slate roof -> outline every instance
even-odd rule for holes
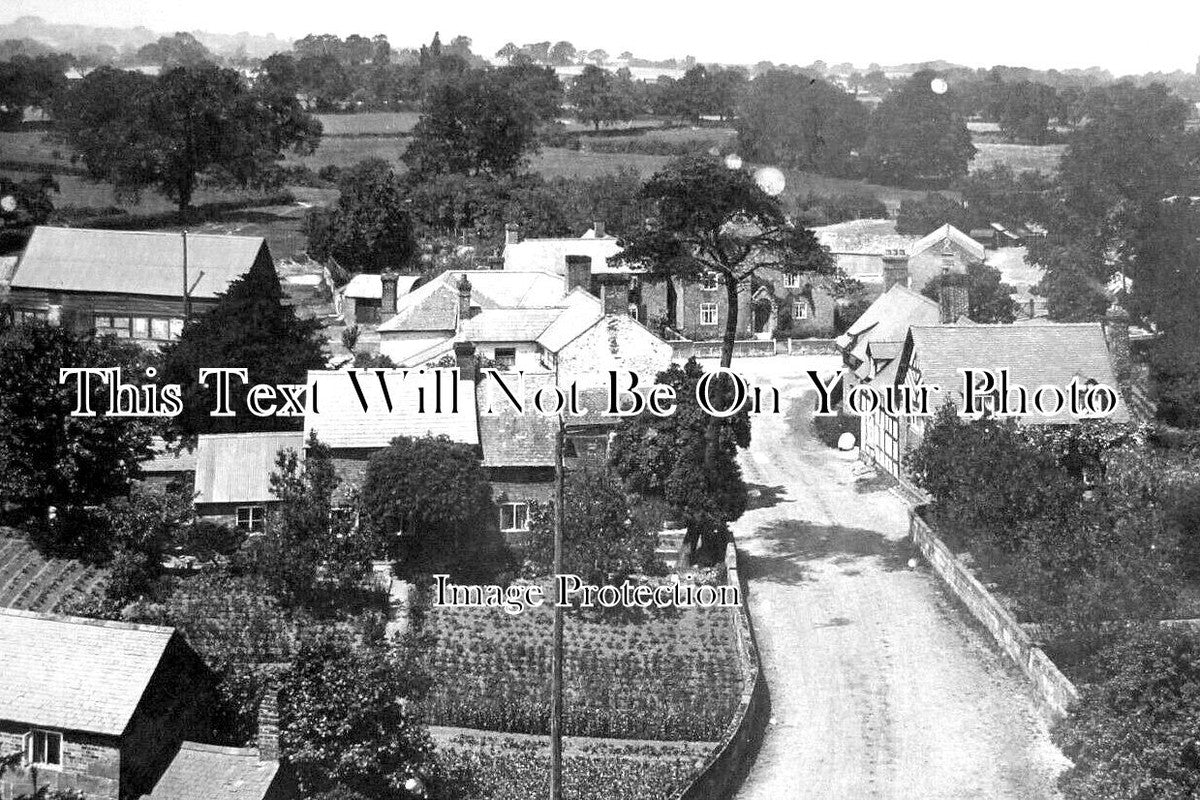
[[[876,299],[858,319],[836,340],[839,347],[864,363],[858,371],[862,378],[870,374],[867,362],[867,348],[869,344],[888,342],[902,343],[910,325],[925,325],[937,323],[941,317],[938,303],[900,284],[895,284],[886,292]]]
[[[546,416],[539,413],[532,402],[539,387],[555,385],[553,373],[537,374],[525,373],[524,414],[518,414],[500,388],[492,386],[493,380],[481,381],[477,388],[480,439],[484,467],[555,466],[555,444],[558,421],[557,415]],[[517,390],[515,376],[509,388]],[[495,414],[485,413],[489,405]],[[493,396],[489,404],[489,391]]]
[[[175,633],[174,628],[60,616],[0,608],[0,718],[30,725],[116,736],[123,734]]]
[[[252,432],[246,433],[203,435],[198,436],[195,454],[195,503],[264,503],[274,499],[270,486],[270,475],[275,471],[277,455],[288,448],[302,453],[305,439],[301,432]]]
[[[424,285],[398,299],[396,314],[380,325],[378,329],[381,333],[411,331],[455,331],[458,324],[458,282],[464,274],[472,285],[472,307],[482,309],[545,308],[563,306],[564,284],[562,277],[541,271],[475,270],[456,270],[444,272]]]
[[[178,298],[182,296],[183,239],[176,233],[104,230],[39,226],[34,230],[16,268],[11,288],[129,294]],[[188,271],[191,298],[212,299],[225,290],[230,282],[247,272],[266,245],[262,237],[191,234],[187,237]]]
[[[599,299],[587,292],[577,288],[570,293],[565,300],[567,307],[537,338],[537,343],[550,352],[555,353],[580,336],[604,317],[602,304]]]
[[[314,431],[322,442],[335,449],[361,448],[369,449],[386,447],[393,438],[400,436],[446,435],[453,441],[470,444],[480,443],[475,411],[473,382],[461,379],[455,389],[458,399],[458,413],[451,413],[450,371],[443,372],[442,386],[445,393],[441,413],[434,412],[434,373],[397,369],[359,371],[359,384],[368,407],[365,412],[347,370],[308,371],[307,394],[310,408],[304,419],[304,440]],[[383,373],[392,402],[392,412],[388,410],[377,372]],[[419,412],[417,389],[425,386],[425,412]]]
[[[595,237],[594,232],[588,231],[593,235],[576,238],[537,238],[506,245],[503,254],[504,270],[540,270],[561,275],[565,274],[566,256],[577,255],[590,257],[592,273],[629,272],[629,267],[610,266],[608,261],[622,251],[615,236]]]
[[[1117,389],[1118,385],[1100,323],[1048,323],[1039,325],[978,324],[964,325],[915,325],[910,328],[896,377],[897,382],[904,382],[915,360],[921,383],[939,385],[943,391],[931,395],[931,411],[939,408],[948,400],[961,404],[959,397],[963,379],[959,369],[970,368],[996,371],[1007,367],[1011,385],[1021,384],[1030,392],[1043,385],[1050,384],[1066,389],[1073,379],[1092,380]],[[1058,415],[1049,418],[1036,413],[1017,418],[1019,422],[1039,424],[1077,422],[1067,409]],[[1109,420],[1122,422],[1130,418],[1122,401]]]
[[[909,256],[915,256],[943,243],[947,239],[964,249],[973,257],[980,261],[985,260],[986,256],[985,246],[953,226],[949,224],[945,224],[914,243],[908,250]]]
[[[261,761],[255,748],[238,748],[183,742],[177,754],[160,778],[149,796],[149,800],[261,800],[267,793],[279,770],[279,761]]]
[[[828,247],[833,254],[854,254],[880,256],[887,250],[901,249],[906,251],[918,238],[913,236],[897,234],[894,220],[865,220],[850,221],[817,227],[812,230],[821,244]]]
[[[460,325],[457,339],[475,342],[527,342],[536,341],[545,330],[566,312],[561,308],[548,308],[544,309],[483,309]]]

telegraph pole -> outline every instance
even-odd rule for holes
[[[550,800],[562,800],[562,728],[563,706],[563,633],[564,621],[560,598],[556,593],[553,622],[550,735],[551,739],[551,765]],[[564,440],[564,422],[560,415],[556,439],[555,473],[556,479],[554,518],[554,556],[553,579],[557,582],[557,578],[563,571],[564,472],[563,458]]]
[[[185,228],[182,232],[182,248],[183,252],[182,263],[183,293],[183,318],[185,325],[190,318],[191,306],[189,291],[188,266],[188,256],[187,237],[188,233]]]

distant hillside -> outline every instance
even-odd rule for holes
[[[51,23],[37,17],[22,17],[13,22],[0,25],[0,40],[13,39],[31,39],[59,52],[69,52],[77,55],[93,52],[102,47],[113,47],[119,52],[134,50],[174,31],[153,31],[145,27],[123,28]],[[245,55],[252,58],[264,58],[275,52],[291,49],[292,43],[270,35],[257,35],[248,33],[226,34],[190,31],[196,38],[217,55],[228,56]]]

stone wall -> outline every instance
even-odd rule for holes
[[[726,729],[718,747],[707,759],[700,773],[672,796],[671,800],[718,800],[734,797],[757,753],[769,718],[769,699],[746,602],[746,587],[739,574],[736,546],[731,541],[726,550],[727,584],[739,587],[743,603],[739,607],[731,609],[738,637],[737,646],[743,681],[743,693],[736,712]]]
[[[673,351],[673,359],[678,360],[686,360],[691,357],[702,358],[719,358],[723,343],[719,340],[693,341],[669,341]],[[737,340],[734,346],[734,357],[761,356],[774,356],[776,351],[774,340]]]
[[[118,800],[120,789],[121,758],[117,739],[70,731],[56,731],[62,734],[62,763],[60,769],[43,768],[36,771],[36,785],[33,771],[20,766],[4,772],[0,779],[0,798],[7,800],[23,794],[33,794],[34,789],[46,786],[81,791],[89,797]],[[24,750],[23,735],[35,727],[4,721],[0,723],[0,756]]]
[[[910,532],[912,539],[943,582],[963,603],[976,619],[986,627],[1007,657],[1020,668],[1032,684],[1045,711],[1054,719],[1061,719],[1078,699],[1078,691],[1039,647],[1035,646],[1027,633],[998,601],[967,569],[921,517],[916,509],[910,509]]]

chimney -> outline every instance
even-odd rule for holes
[[[278,689],[274,684],[268,682],[259,706],[257,724],[257,748],[259,752],[259,760],[264,762],[278,761],[280,756],[279,745]]]
[[[595,276],[596,280],[600,285],[600,294],[604,315],[629,315],[629,293],[628,276],[608,273]]]
[[[898,284],[907,287],[909,283],[909,274],[908,270],[909,258],[906,252],[900,249],[890,249],[884,252],[883,258],[884,292],[890,290],[893,286]]]
[[[1106,312],[1104,324],[1104,333],[1118,387],[1123,395],[1128,391],[1132,372],[1129,332],[1129,315],[1122,306],[1114,302]]]
[[[567,255],[565,259],[565,293],[568,293],[579,286],[585,291],[591,291],[591,256]]]
[[[601,220],[597,220],[593,222],[593,229],[595,238],[601,238],[605,237],[605,223]]]
[[[398,275],[395,273],[383,273],[381,276],[382,290],[381,309],[381,315],[386,316],[395,314],[397,309],[397,293]]]
[[[969,309],[968,280],[966,275],[951,272],[949,267],[944,267],[939,286],[939,292],[940,320],[942,324],[954,324],[960,317],[968,315]]]
[[[505,226],[505,245],[516,244],[520,242],[520,226],[516,223],[507,223]]]
[[[460,376],[460,380],[468,380],[473,382],[477,380],[477,360],[475,354],[475,345],[469,341],[459,341],[454,343],[453,348],[455,360]]]
[[[465,273],[461,274],[456,286],[458,294],[458,317],[460,322],[471,318],[471,307],[472,285]]]

